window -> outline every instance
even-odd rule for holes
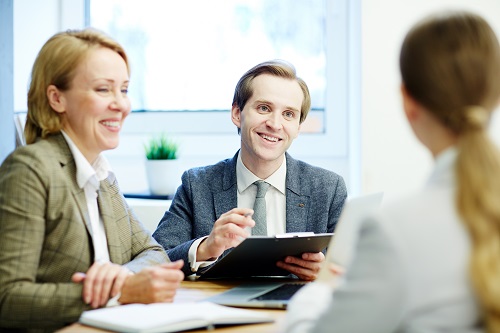
[[[359,104],[360,88],[360,0],[321,0],[299,1],[275,0],[197,0],[175,1],[147,0],[87,0],[88,15],[91,25],[107,32],[124,45],[131,59],[132,75],[130,94],[134,110],[143,112],[133,112],[125,124],[120,146],[108,154],[119,177],[123,191],[129,189],[123,178],[130,182],[132,173],[135,184],[130,188],[145,187],[145,176],[136,171],[143,166],[143,144],[151,133],[166,132],[175,136],[181,144],[181,154],[184,168],[209,164],[232,156],[239,147],[240,142],[235,126],[231,123],[229,111],[236,83],[242,74],[257,63],[274,58],[286,59],[296,67],[298,75],[306,81],[311,91],[313,108],[302,128],[302,132],[292,145],[289,151],[294,157],[339,173],[344,177],[352,195],[360,191],[360,132]]]
[[[211,63],[193,73],[189,64],[222,51],[218,47],[205,47],[192,54],[183,51],[189,44],[202,45],[204,41],[194,37],[180,37],[184,31],[175,29],[178,42],[168,46],[161,55],[166,64],[174,53],[186,55],[188,64],[180,64],[184,57],[177,58],[174,68],[184,68],[187,74],[182,76],[184,87],[172,74],[163,79],[176,84],[174,90],[176,95],[179,91],[191,93],[185,100],[206,101],[203,97],[215,95],[220,103],[202,103],[201,111],[184,111],[188,107],[141,105],[140,109],[175,110],[168,112],[133,112],[125,123],[119,148],[107,153],[120,181],[122,190],[129,191],[146,186],[144,163],[143,144],[152,132],[166,131],[177,136],[181,144],[181,157],[185,168],[213,163],[233,155],[239,147],[239,139],[236,129],[230,120],[228,111],[236,82],[244,71],[262,60],[277,57],[285,58],[295,65],[300,76],[304,78],[312,90],[322,86],[323,92],[313,94],[313,105],[316,109],[307,118],[303,131],[295,141],[289,151],[294,157],[336,172],[344,176],[351,196],[360,192],[360,103],[361,89],[360,84],[361,0],[260,1],[220,0],[202,1],[197,5],[191,0],[177,1],[183,10],[174,11],[176,16],[196,27],[200,24],[194,23],[194,16],[206,25],[220,21],[241,22],[246,11],[234,9],[239,5],[255,12],[260,3],[277,8],[288,14],[281,17],[289,18],[301,27],[297,34],[314,32],[304,25],[301,18],[323,16],[323,46],[311,49],[319,54],[305,62],[299,52],[291,52],[289,46],[271,47],[283,51],[271,57],[267,47],[247,49],[234,48],[238,60],[242,60],[241,67],[216,71],[209,74],[217,79],[221,76],[227,80],[226,88],[218,80],[196,89],[191,83],[208,74],[213,67]],[[14,1],[14,73],[14,111],[26,112],[26,93],[32,64],[40,48],[49,37],[59,30],[81,28],[93,21],[98,27],[98,15],[110,17],[122,17],[121,24],[129,29],[137,29],[137,18],[131,17],[129,21],[123,21],[123,9],[112,12],[110,5],[135,5],[135,12],[152,6],[153,0],[109,2],[105,0],[76,0],[44,2],[33,0]],[[138,88],[143,86],[149,91],[151,83],[137,83],[142,64],[133,60],[131,91],[135,108],[139,110]],[[102,24],[102,28],[125,45],[131,58],[136,58],[126,43],[141,45],[140,36],[110,30]],[[160,82],[157,86],[160,92],[154,94],[169,102],[173,100],[167,94],[175,94]],[[173,16],[159,10],[150,17],[161,21]],[[219,8],[225,15],[218,19],[206,8]],[[278,24],[279,35],[288,34],[288,24]],[[1,129],[14,124],[10,122],[0,122],[0,136],[8,132]],[[104,6],[97,15],[92,14],[95,2]],[[248,54],[262,52],[262,58],[244,59]],[[33,30],[32,23],[42,16],[46,18]],[[312,67],[319,70],[314,78],[309,77]],[[278,15],[273,15],[266,20],[278,21]],[[164,0],[169,5],[175,4],[175,0]],[[194,12],[206,14],[200,17]],[[303,3],[307,3],[307,8],[303,9]]]
[[[308,117],[302,133],[295,141],[289,151],[293,157],[334,171],[344,176],[351,194],[356,194],[360,189],[359,154],[360,132],[360,52],[361,0],[255,1],[205,1],[195,4],[194,0],[178,1],[179,10],[156,10],[149,16],[150,20],[164,21],[179,17],[195,29],[180,29],[175,26],[174,42],[169,42],[162,37],[153,37],[163,43],[163,48],[146,51],[144,37],[138,33],[138,14],[125,19],[125,9],[110,9],[114,6],[133,5],[133,13],[152,8],[153,0],[134,1],[86,0],[59,1],[48,4],[33,0],[16,1],[15,40],[24,42],[15,43],[15,111],[26,111],[26,90],[30,69],[41,46],[54,32],[70,28],[81,28],[91,22],[124,44],[132,60],[131,94],[136,109],[166,110],[170,112],[133,112],[126,121],[119,148],[106,152],[120,181],[122,190],[131,192],[146,187],[143,144],[152,132],[166,132],[176,135],[181,145],[181,156],[184,168],[209,164],[232,156],[239,147],[239,136],[229,117],[229,111],[235,84],[244,71],[261,61],[273,58],[283,58],[295,64],[299,75],[305,79],[313,93],[313,105],[315,109]],[[249,11],[258,22],[255,32],[275,31],[262,46],[242,48],[243,42],[236,38],[231,39],[236,47],[225,47],[223,42],[208,42],[198,34],[201,20],[204,32],[213,23],[210,31],[222,30],[222,35],[234,34],[234,29],[224,28],[231,24],[241,29],[242,22],[252,25],[246,18]],[[116,20],[117,30],[111,31],[107,24],[98,22],[99,15]],[[159,74],[159,68],[174,68],[155,81],[145,76]],[[41,14],[47,19],[33,31],[30,24]],[[287,37],[275,45],[269,42],[291,34],[299,35],[299,43]],[[160,57],[164,65],[149,66],[154,62],[146,57],[150,54]],[[265,19],[256,15],[264,4],[270,14]],[[212,61],[194,70],[193,65],[207,58]],[[199,78],[213,78],[208,84],[197,86]],[[215,59],[222,60],[225,68],[215,70]],[[96,2],[104,7],[94,14]],[[197,51],[185,52],[191,43]],[[167,0],[164,5],[176,4],[175,0]],[[307,36],[322,36],[304,40],[303,34]],[[179,68],[184,75],[174,76]],[[183,97],[177,97],[177,93],[189,93]],[[161,106],[158,101],[172,103]],[[141,100],[147,92],[152,95]],[[299,44],[299,51],[291,50]],[[324,32],[315,32],[320,26]],[[222,50],[229,52],[224,58]],[[218,12],[225,15],[216,18]],[[218,8],[215,14],[211,8]],[[256,54],[255,58],[246,58]]]
[[[134,110],[157,111],[192,111],[229,110],[235,84],[244,72],[259,62],[278,58],[287,60],[296,66],[298,73],[309,85],[314,110],[324,110],[326,81],[325,26],[326,0],[299,1],[292,3],[287,0],[199,0],[177,1],[151,0],[99,0],[90,2],[90,25],[107,32],[123,44],[130,57],[132,72],[130,95]]]

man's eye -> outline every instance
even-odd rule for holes
[[[260,110],[265,112],[269,111],[269,108],[265,105],[263,105],[259,107]]]
[[[290,111],[285,111],[284,114],[285,117],[290,118],[294,118],[295,114],[294,112]]]

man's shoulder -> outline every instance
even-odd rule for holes
[[[214,164],[205,166],[195,167],[191,168],[186,171],[191,175],[189,176],[199,177],[203,177],[221,175],[224,173],[225,169],[231,165],[231,160],[233,160],[229,158],[218,162]]]
[[[288,157],[290,161],[288,168],[289,171],[295,173],[301,177],[299,178],[307,179],[323,181],[336,181],[342,180],[343,182],[343,177],[333,171],[317,166],[312,165],[306,162]]]
[[[334,172],[321,167],[315,166],[300,160],[295,160],[287,156],[287,188],[297,193],[308,193],[325,197],[326,198],[337,198],[340,200],[345,200],[347,193],[346,185],[343,177]]]

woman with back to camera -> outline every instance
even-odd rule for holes
[[[430,178],[422,190],[386,206],[373,216],[363,221],[354,257],[341,282],[328,299],[328,304],[315,319],[301,314],[301,304],[296,299],[291,303],[287,315],[287,329],[291,332],[371,332],[500,332],[500,153],[486,132],[492,113],[500,102],[500,47],[494,32],[484,19],[474,13],[455,11],[438,13],[422,20],[411,29],[404,40],[400,55],[403,105],[406,117],[415,135],[434,157],[435,166]]]
[[[144,303],[172,301],[183,275],[181,271],[182,261],[171,263],[163,249],[142,226],[127,205],[107,161],[101,153],[118,145],[121,127],[131,108],[127,93],[129,82],[129,66],[125,51],[118,43],[102,33],[91,29],[79,31],[69,31],[56,34],[45,43],[38,55],[33,67],[28,99],[28,110],[25,131],[27,146],[18,148],[0,166],[0,332],[51,332],[77,320],[83,310],[112,305],[115,299],[120,303]]]

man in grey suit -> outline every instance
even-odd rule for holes
[[[160,222],[153,236],[166,250],[171,260],[184,259],[184,273],[188,275],[199,271],[212,264],[227,250],[236,246],[257,229],[264,230],[261,234],[272,235],[288,232],[333,232],[347,195],[345,184],[342,177],[334,173],[294,159],[286,152],[299,132],[300,126],[308,114],[311,102],[308,88],[305,82],[296,76],[295,69],[290,64],[280,61],[270,61],[256,65],[241,77],[236,87],[232,105],[231,117],[241,136],[241,149],[231,158],[210,166],[190,169],[182,175],[182,184],[177,191],[169,209]],[[301,258],[289,256],[276,265],[305,280],[315,280],[325,254],[321,253],[304,253]],[[254,216],[255,221],[251,218],[258,186],[253,182],[263,180],[270,185],[265,196],[267,219],[262,227],[252,229],[258,219]]]

